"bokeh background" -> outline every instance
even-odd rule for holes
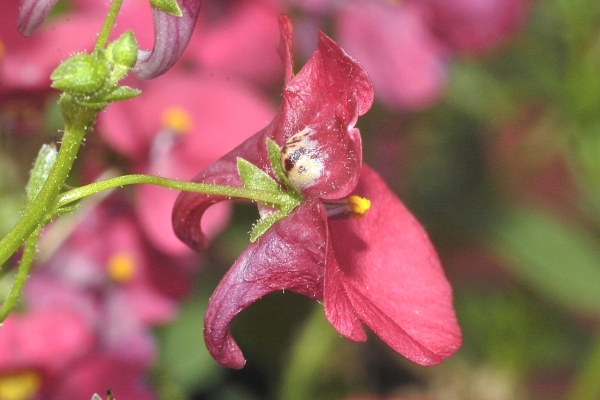
[[[274,293],[257,302],[235,320],[232,329],[248,361],[244,370],[224,370],[209,357],[202,339],[202,322],[207,300],[221,277],[248,243],[248,232],[258,216],[255,205],[236,203],[214,210],[206,225],[214,240],[206,254],[194,254],[175,239],[170,228],[170,209],[176,193],[162,188],[130,187],[86,199],[78,211],[51,224],[42,237],[36,262],[18,309],[0,329],[0,400],[87,399],[111,386],[117,399],[400,399],[441,400],[600,399],[600,33],[600,2],[589,0],[205,0],[193,39],[179,63],[163,76],[147,82],[130,77],[128,84],[144,91],[139,98],[110,105],[87,138],[68,183],[75,186],[118,174],[138,172],[188,179],[270,121],[279,104],[284,70],[276,50],[279,38],[276,16],[285,11],[294,21],[296,71],[315,49],[317,28],[327,33],[367,69],[375,85],[376,104],[358,123],[363,136],[365,161],[378,171],[428,230],[454,289],[455,306],[465,340],[460,351],[439,366],[424,368],[409,363],[371,335],[366,343],[350,343],[335,332],[324,319],[322,305],[291,293]],[[17,0],[4,0],[0,14],[0,234],[5,234],[20,216],[29,169],[42,143],[60,143],[61,118],[57,108],[58,92],[49,89],[51,71],[70,54],[91,49],[108,5],[100,0],[61,0],[39,32],[25,39],[16,33]],[[153,31],[146,0],[126,0],[114,34],[132,28],[142,48],[152,47]],[[0,296],[8,292],[18,262],[15,257],[0,272]]]

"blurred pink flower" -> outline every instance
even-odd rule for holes
[[[139,49],[138,58],[133,70],[140,77],[148,79],[161,75],[173,66],[183,53],[191,37],[199,13],[202,0],[179,0],[178,4],[182,15],[175,16],[152,6],[152,15],[154,30],[154,42],[152,50]],[[58,0],[20,0],[17,21],[18,30],[24,35],[31,35],[40,27],[55,4]],[[91,25],[96,33],[100,30],[101,24],[97,26]],[[72,37],[79,37],[77,34]]]
[[[156,79],[142,88],[143,95],[134,99],[111,105],[99,118],[101,133],[111,146],[130,158],[136,172],[153,174],[165,177],[188,180],[194,176],[198,167],[208,166],[220,156],[245,139],[271,119],[274,113],[270,104],[255,92],[239,84],[213,74],[189,73],[182,70],[172,70],[168,75]],[[164,188],[144,185],[136,188],[135,210],[147,235],[156,247],[169,254],[181,254],[188,251],[172,232],[170,214],[177,192]],[[204,222],[210,235],[214,235],[222,229],[228,220],[230,205],[221,204]]]
[[[193,181],[242,186],[236,162],[240,157],[266,171],[271,171],[266,146],[267,137],[290,150],[284,163],[289,179],[302,196],[302,202],[295,210],[275,223],[244,251],[224,277],[211,297],[206,311],[204,335],[209,352],[220,364],[234,368],[243,368],[245,360],[229,329],[230,323],[241,311],[266,294],[280,290],[290,290],[314,299],[323,299],[326,317],[338,332],[354,341],[366,341],[362,322],[397,352],[422,365],[437,364],[457,350],[461,342],[461,336],[452,305],[451,290],[434,249],[422,227],[373,170],[362,164],[361,134],[355,126],[358,116],[367,112],[373,102],[373,88],[364,69],[327,36],[320,32],[317,50],[299,73],[293,77],[291,55],[291,23],[283,16],[280,21],[284,44],[286,85],[283,90],[283,103],[278,114],[270,124],[196,176]],[[173,224],[178,236],[191,247],[202,250],[208,242],[200,226],[204,211],[227,197],[182,192],[174,207]],[[351,208],[352,194],[372,199],[373,206],[364,214]],[[350,218],[355,211],[363,218]]]
[[[46,398],[52,391],[57,380],[61,378],[66,370],[83,357],[94,347],[94,334],[79,314],[60,308],[48,308],[41,310],[32,310],[21,313],[14,313],[6,319],[0,331],[0,389],[3,393],[9,388],[22,399],[39,398]]]
[[[375,88],[376,98],[389,107],[411,110],[423,109],[431,105],[441,97],[446,79],[447,54],[441,45],[428,28],[421,14],[422,8],[415,2],[402,2],[395,4],[381,0],[357,0],[340,9],[335,15],[337,36],[342,46],[362,64],[369,74]]]
[[[74,14],[58,17],[42,29],[39,34],[32,38],[21,37],[16,30],[16,21],[14,20],[17,8],[17,0],[7,0],[6,8],[9,12],[0,14],[0,88],[28,90],[50,88],[50,74],[61,62],[76,51],[92,50],[96,36],[102,20],[97,16],[89,14]]]
[[[446,43],[453,49],[460,52],[476,53],[489,51],[503,42],[525,22],[531,0],[416,0],[432,11],[431,28]]]
[[[196,30],[185,54],[185,58],[195,60],[203,70],[215,72],[222,75],[264,84],[272,83],[280,78],[281,67],[281,60],[276,51],[279,38],[277,19],[281,9],[268,0],[240,0],[233,2],[207,2],[203,8]]]
[[[38,272],[32,276],[25,288],[29,304],[36,307],[49,307],[59,304],[68,307],[71,300],[80,296],[81,300],[69,306],[86,316],[93,325],[100,324],[107,313],[117,312],[119,308],[128,312],[120,319],[113,317],[114,322],[124,325],[135,322],[141,326],[157,325],[169,321],[174,315],[176,306],[175,301],[161,291],[160,287],[149,276],[149,269],[161,267],[155,265],[156,260],[147,253],[148,245],[144,241],[138,227],[124,202],[109,199],[85,216],[68,238]],[[167,282],[170,278],[167,274],[162,279]]]
[[[103,353],[91,355],[73,367],[59,383],[52,400],[78,400],[91,398],[93,393],[103,394],[110,387],[116,399],[133,400],[150,400],[156,398],[144,378],[144,374],[149,368],[148,363],[143,360],[138,360],[128,357],[124,357],[116,352],[108,354]]]

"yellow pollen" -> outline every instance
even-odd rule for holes
[[[353,195],[348,198],[347,203],[350,208],[352,216],[355,218],[362,218],[366,212],[370,209],[371,205],[371,200],[364,198],[354,195]]]
[[[192,120],[192,116],[186,110],[181,107],[177,106],[168,106],[162,113],[162,126],[172,131],[173,133],[182,135],[188,133],[192,130],[193,125]]]
[[[0,400],[26,400],[33,399],[36,395],[41,387],[42,383],[41,377],[36,373],[32,371],[24,371],[26,372],[13,373],[5,375],[0,375]]]
[[[6,48],[3,42],[2,41],[1,39],[0,42],[0,59],[2,59],[5,54],[6,50]]]
[[[112,254],[107,263],[107,272],[109,277],[114,281],[118,283],[124,283],[130,281],[136,273],[137,266],[135,260],[131,254],[124,252]]]

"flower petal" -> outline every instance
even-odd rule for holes
[[[280,290],[289,290],[316,299],[322,298],[322,282],[325,253],[325,242],[327,233],[325,209],[319,202],[305,202],[287,217],[278,221],[254,243],[249,245],[224,277],[212,295],[206,310],[204,335],[207,348],[216,361],[225,366],[238,369],[244,367],[245,361],[241,351],[231,335],[229,328],[231,321],[245,308],[268,293]]]
[[[373,99],[373,88],[365,70],[330,38],[320,31],[317,48],[310,59],[297,75],[288,81],[283,91],[283,103],[278,126],[271,137],[282,147],[292,136],[308,127],[310,129],[303,143],[304,149],[309,151],[308,157],[319,162],[320,169],[313,180],[301,188],[304,195],[311,197],[339,198],[348,194],[354,187],[358,180],[362,158],[361,141],[359,132],[354,126],[359,115],[364,114],[371,106]],[[282,28],[282,35],[289,35],[292,31]],[[286,71],[292,68],[288,65]],[[284,36],[284,40],[291,40]]]
[[[461,343],[461,334],[452,305],[452,294],[436,253],[424,229],[390,190],[379,176],[365,165],[355,194],[372,199],[372,206],[362,219],[331,220],[329,226],[335,255],[340,267],[338,278],[359,318],[377,335],[392,348],[412,361],[424,365],[437,364],[457,350]],[[338,301],[340,295],[330,297],[326,291],[325,302]]]
[[[155,30],[155,43],[152,51],[139,50],[138,55],[138,60],[132,71],[140,77],[147,79],[153,78],[162,74],[172,67],[177,61],[185,49],[191,37],[199,13],[202,0],[180,0],[178,3],[183,15],[178,17],[161,10],[153,7],[152,11]]]
[[[44,21],[46,17],[58,0],[20,0],[19,11],[17,22],[17,28],[21,34],[28,36],[34,33],[37,29]]]

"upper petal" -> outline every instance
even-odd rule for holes
[[[457,350],[461,343],[461,334],[452,305],[451,287],[446,279],[436,252],[423,228],[374,171],[365,166],[355,194],[372,199],[372,206],[362,219],[331,220],[329,226],[335,257],[340,266],[337,285],[344,288],[346,296],[360,319],[389,346],[412,361],[424,365],[437,364]],[[326,291],[325,296],[326,309],[331,298]]]
[[[304,146],[307,157],[317,162],[319,166],[314,178],[306,185],[301,188],[304,195],[312,197],[338,198],[348,194],[354,187],[358,180],[362,158],[361,141],[359,131],[354,126],[359,115],[364,114],[371,106],[373,99],[373,88],[365,70],[338,45],[320,31],[317,48],[309,60],[296,76],[289,80],[283,90],[283,102],[278,121],[271,136],[281,147],[300,131],[308,132]],[[285,41],[289,43],[291,31],[282,24],[282,32]],[[291,60],[285,70],[291,70]]]
[[[204,335],[207,347],[212,356],[222,365],[233,368],[242,368],[245,363],[242,353],[229,331],[229,324],[241,311],[260,298],[269,293],[280,290],[288,290],[305,295],[313,299],[322,298],[322,285],[325,255],[326,221],[325,211],[319,202],[308,202],[301,205],[287,217],[280,220],[276,223],[254,243],[248,246],[222,280],[212,295],[207,308],[205,319]]]
[[[132,71],[142,78],[149,79],[161,75],[174,65],[185,49],[191,37],[199,13],[202,0],[179,0],[178,3],[183,15],[178,17],[161,10],[154,7],[152,9],[155,33],[155,42],[152,51],[144,51],[140,50],[138,54],[138,59]]]

